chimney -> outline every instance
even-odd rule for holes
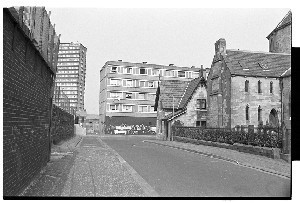
[[[215,47],[215,55],[219,55],[219,54],[223,55],[226,54],[226,40],[224,38],[220,38],[217,42],[216,40]]]
[[[147,64],[147,62],[142,62],[143,64]]]
[[[199,72],[199,76],[200,78],[203,77],[203,66],[202,64]]]
[[[175,64],[169,64],[169,66],[173,66]]]
[[[117,60],[120,62],[122,62],[122,60]]]

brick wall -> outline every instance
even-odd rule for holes
[[[56,144],[64,140],[66,140],[74,136],[74,116],[71,114],[58,107],[55,105],[53,105],[52,117],[51,134],[51,138],[53,143]]]
[[[246,77],[237,76],[232,78],[231,87],[232,94],[231,95],[231,118],[231,127],[235,127],[237,125],[251,125],[258,126],[258,107],[260,104],[262,111],[261,117],[264,125],[268,121],[269,123],[269,117],[270,113],[273,108],[278,112],[278,116],[279,122],[281,117],[281,99],[280,86],[279,79],[274,78],[252,77]],[[247,104],[249,105],[249,122],[246,121],[246,113],[245,109]],[[245,80],[249,80],[249,91],[245,93]],[[258,83],[259,79],[261,82],[261,87],[262,93],[258,93]],[[270,93],[270,84],[271,80],[273,83],[273,93]]]
[[[33,44],[18,25],[7,9],[3,9],[3,196],[12,196],[16,195],[29,184],[34,176],[39,173],[42,167],[48,162],[50,150],[49,133],[51,98],[51,89],[53,73],[47,65]]]

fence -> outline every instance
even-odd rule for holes
[[[58,86],[55,84],[54,90],[53,103],[57,106],[69,113],[73,115],[75,115],[76,111],[76,109],[70,106],[70,99],[68,97],[61,88],[62,87]]]
[[[277,148],[282,148],[282,130],[279,128],[274,128],[265,126],[263,127],[255,127],[251,126],[247,127],[237,127],[232,129],[226,128],[211,128],[191,127],[177,126],[173,126],[172,134],[173,136],[184,137],[201,140],[216,142],[231,144],[238,143],[248,145],[264,147]]]

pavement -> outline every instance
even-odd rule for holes
[[[113,149],[108,146],[97,136],[75,136],[75,137],[57,146],[53,145],[50,162],[47,165],[23,192],[20,196],[43,197],[154,197],[158,195],[144,179],[125,161]]]
[[[185,143],[173,141],[148,140],[143,140],[146,142],[155,144],[187,151],[214,158],[223,160],[242,166],[254,169],[275,175],[287,178],[291,178],[291,166],[292,165],[281,159],[274,159],[268,158],[263,156],[250,154],[228,149],[209,146],[201,145],[197,145],[189,143]]]

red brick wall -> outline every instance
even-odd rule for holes
[[[22,30],[13,19],[7,9],[3,9],[3,196],[14,196],[21,192],[31,181],[35,175],[39,173],[42,167],[48,163],[50,146],[49,137],[50,110],[51,104],[51,87],[53,74],[31,41],[26,36]]]

